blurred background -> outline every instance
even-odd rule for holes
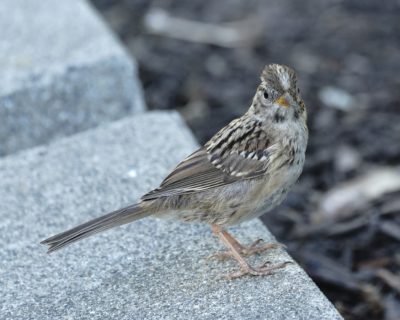
[[[143,82],[146,103],[150,109],[176,109],[182,114],[200,142],[204,143],[221,127],[247,110],[265,63],[280,63],[292,66],[298,73],[302,94],[308,108],[310,136],[305,168],[302,177],[284,205],[262,218],[264,222],[310,275],[346,319],[400,319],[400,196],[400,76],[400,1],[350,0],[293,1],[233,0],[172,1],[162,0],[91,0],[139,63],[140,78]]]

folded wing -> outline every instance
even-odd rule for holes
[[[238,120],[234,120],[219,132],[203,147],[192,154],[180,163],[164,180],[158,188],[148,193],[142,197],[143,201],[174,195],[179,195],[202,191],[230,184],[240,180],[252,178],[268,173],[268,168],[278,149],[276,144],[270,144],[269,140],[256,123],[243,127]]]

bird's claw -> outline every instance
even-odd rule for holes
[[[246,275],[255,276],[263,276],[272,275],[274,274],[276,270],[281,269],[285,267],[289,264],[291,264],[294,262],[288,261],[272,265],[271,266],[269,261],[267,261],[259,267],[255,268],[251,267],[250,265],[242,266],[241,269],[230,274],[223,276],[225,279],[230,280],[236,279],[242,277]]]

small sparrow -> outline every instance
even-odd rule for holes
[[[266,65],[261,75],[261,83],[258,87],[249,109],[243,116],[231,122],[217,133],[202,147],[182,161],[164,180],[159,187],[144,195],[138,203],[104,215],[42,241],[49,246],[49,253],[62,248],[74,242],[95,234],[151,215],[162,218],[176,218],[184,221],[203,222],[209,224],[214,232],[228,248],[227,252],[216,254],[211,257],[220,258],[234,258],[239,262],[240,269],[227,276],[230,280],[245,275],[271,275],[275,270],[285,267],[288,262],[271,265],[264,264],[258,267],[251,267],[244,257],[272,248],[279,247],[277,243],[261,244],[259,239],[250,246],[243,246],[223,228],[257,217],[279,205],[285,198],[289,190],[299,177],[303,168],[308,137],[305,106],[300,96],[295,72],[287,66],[275,64]]]

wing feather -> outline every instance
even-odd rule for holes
[[[229,175],[212,165],[208,158],[207,151],[203,148],[201,148],[195,152],[179,164],[164,180],[161,184],[160,187],[146,194],[142,198],[142,200],[150,200],[161,197],[195,192],[224,185],[238,180],[238,178]]]
[[[199,149],[182,161],[164,180],[158,188],[146,194],[142,198],[143,201],[174,195],[178,195],[202,191],[226,185],[237,181],[256,177],[267,173],[270,164],[279,148],[276,144],[271,144],[268,138],[256,122],[243,126],[241,121],[237,120],[233,121],[219,132],[203,147]]]

